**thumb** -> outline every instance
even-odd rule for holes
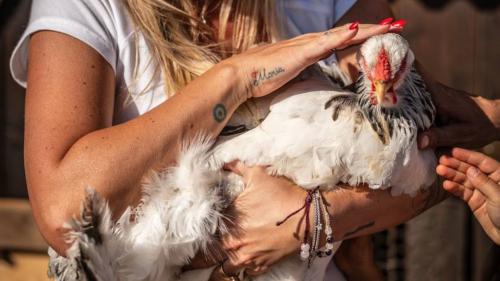
[[[430,129],[419,134],[418,139],[418,145],[419,149],[425,149],[443,147],[448,147],[455,146],[459,145],[461,141],[465,140],[466,136],[465,137],[464,132],[468,132],[466,127],[465,129],[463,124],[455,124],[447,126],[439,127],[431,127]]]
[[[232,172],[238,175],[239,176],[243,176],[243,173],[244,167],[242,167],[241,161],[235,160],[235,161],[224,164],[224,170],[227,170]]]
[[[487,176],[478,169],[474,167],[470,167],[467,171],[467,177],[472,185],[483,193],[484,196],[491,200],[496,202],[500,202],[500,186]]]
[[[236,160],[234,161],[233,161],[224,165],[224,169],[227,170],[228,170],[240,176],[244,176],[244,175],[246,171],[246,167],[241,161],[237,160]]]
[[[423,150],[424,149],[429,149],[438,147],[444,133],[438,128],[434,127],[430,129],[419,134],[418,139],[418,145],[419,149]]]

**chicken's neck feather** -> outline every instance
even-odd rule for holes
[[[368,80],[362,72],[356,84],[356,102],[364,115],[370,123],[372,128],[379,136],[383,143],[387,143],[396,131],[407,136],[412,138],[416,136],[417,130],[426,130],[433,124],[435,116],[435,108],[431,99],[431,96],[426,87],[421,77],[413,66],[401,86],[396,91],[399,101],[396,107],[383,107],[371,104],[371,88]]]

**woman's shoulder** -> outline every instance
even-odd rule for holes
[[[30,20],[30,24],[43,20],[44,21],[51,20],[64,22],[65,21],[71,24],[81,25],[81,27],[92,30],[97,33],[106,32],[107,34],[102,36],[116,37],[122,34],[119,33],[125,31],[130,32],[132,27],[125,4],[125,0],[33,0]]]
[[[16,81],[26,87],[26,78],[28,54],[27,55],[29,41],[32,34],[42,30],[55,31],[68,35],[85,43],[94,49],[105,58],[112,67],[116,71],[120,50],[120,43],[128,38],[133,31],[134,27],[126,8],[123,0],[33,0],[29,22],[26,29],[12,55],[11,62],[11,70]]]
[[[28,48],[31,35],[39,31],[53,31],[65,34],[83,42],[102,56],[109,64],[115,73],[116,85],[116,107],[115,122],[122,122],[145,112],[158,105],[165,99],[164,86],[161,73],[157,71],[156,64],[152,63],[153,57],[144,38],[134,24],[124,3],[127,0],[33,0],[30,19],[27,27],[16,47],[11,57],[10,67],[13,78],[23,87],[27,87],[28,59]],[[129,102],[130,95],[137,93],[145,93],[139,95]]]

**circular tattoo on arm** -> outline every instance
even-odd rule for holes
[[[213,116],[215,120],[215,121],[219,122],[219,123],[224,121],[227,115],[227,111],[224,105],[222,104],[216,104],[213,110]]]

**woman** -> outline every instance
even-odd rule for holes
[[[128,206],[136,204],[140,196],[139,182],[147,170],[173,164],[182,143],[203,131],[216,136],[237,107],[249,98],[265,96],[289,81],[308,65],[331,54],[331,49],[341,49],[361,41],[371,35],[388,32],[390,25],[363,25],[358,28],[340,27],[325,35],[321,32],[246,51],[253,44],[276,41],[279,20],[272,11],[280,1],[185,1],[137,0],[65,1],[34,0],[30,23],[13,56],[12,67],[14,77],[27,88],[26,107],[25,158],[28,189],[35,218],[42,234],[52,247],[63,255],[66,247],[61,231],[63,223],[77,213],[86,187],[91,186],[109,200],[116,217]],[[235,203],[235,208],[245,215],[243,236],[223,238],[229,258],[227,267],[247,267],[247,272],[256,274],[286,255],[297,251],[300,239],[293,235],[298,222],[295,218],[278,229],[273,224],[301,204],[305,196],[303,191],[284,180],[267,176],[261,168],[248,168],[239,164],[236,168],[250,184]],[[443,199],[439,190],[429,190],[414,198],[405,197],[393,198],[386,192],[369,192],[359,187],[325,194],[334,223],[334,234],[339,240],[377,231],[406,220]],[[313,22],[323,22],[326,31],[355,1],[319,1],[314,5],[304,5],[302,1],[282,1],[292,10],[292,6],[310,8]],[[356,3],[339,23],[354,22],[353,18],[376,23],[391,14],[384,1],[363,0]],[[250,74],[256,70],[271,69],[278,65],[284,67],[286,72],[255,87],[249,87]],[[337,54],[341,64],[350,70],[354,64],[353,48]],[[384,214],[395,209],[400,211],[389,217]],[[290,204],[276,206],[277,201],[286,201]],[[289,22],[293,22],[292,12],[288,12]],[[302,32],[300,23],[294,32]],[[215,109],[225,114],[214,114]]]

